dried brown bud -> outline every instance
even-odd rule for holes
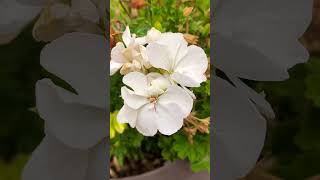
[[[143,0],[131,0],[131,7],[134,8],[139,9],[144,7],[145,5],[145,1]]]
[[[199,37],[191,34],[183,34],[185,40],[190,44],[194,44],[194,45],[198,43],[198,41]]]
[[[190,15],[193,9],[193,7],[188,7],[184,8],[183,12],[183,16],[186,17]]]
[[[179,33],[180,32],[184,32],[185,30],[184,26],[183,25],[179,25],[178,28]]]
[[[111,49],[116,45],[116,41],[114,36],[115,32],[115,31],[112,27],[111,25],[110,27],[110,47]]]
[[[134,8],[132,8],[131,11],[131,17],[134,18],[138,17],[138,9]]]

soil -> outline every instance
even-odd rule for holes
[[[116,158],[114,157],[111,158],[110,163],[111,167],[110,168],[110,178],[121,178],[126,177],[139,175],[153,170],[163,166],[165,161],[161,158],[153,156],[155,155],[146,154],[144,159],[141,160],[125,159],[124,164],[123,166],[120,166]]]

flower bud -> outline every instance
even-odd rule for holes
[[[161,35],[161,32],[153,27],[147,32],[146,41],[149,43],[153,42],[159,39]]]
[[[193,9],[193,7],[188,7],[184,8],[183,12],[183,16],[186,17],[190,15]]]
[[[198,42],[198,38],[200,37],[190,34],[183,34],[184,39],[190,44],[197,44]]]
[[[149,60],[147,55],[146,52],[146,47],[145,47],[141,45],[139,47],[141,61],[144,67],[148,69],[152,67]]]
[[[145,6],[145,1],[143,0],[131,0],[131,7],[134,8],[139,9]]]
[[[125,63],[120,70],[120,74],[125,75],[129,73],[135,71],[139,71],[137,72],[141,71],[142,67],[141,63],[139,61],[135,60],[134,60],[131,62]]]

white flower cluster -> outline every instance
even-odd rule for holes
[[[171,135],[177,132],[183,125],[183,121],[191,112],[193,105],[194,94],[187,87],[199,87],[202,82],[206,81],[205,73],[208,67],[208,62],[206,54],[202,48],[193,45],[189,46],[181,33],[162,33],[154,28],[150,29],[145,37],[136,37],[136,34],[131,34],[128,26],[123,34],[122,38],[123,42],[118,42],[111,52],[110,71],[110,75],[115,74],[120,68],[120,72],[123,76],[123,82],[127,86],[121,87],[121,95],[124,101],[124,105],[119,112],[117,118],[120,123],[129,123],[132,128],[136,128],[142,134],[146,136],[154,136],[158,131],[165,135]]]

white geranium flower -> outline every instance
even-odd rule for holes
[[[124,31],[122,36],[123,44],[122,42],[118,42],[111,52],[110,71],[110,75],[111,75],[115,74],[121,67],[120,73],[122,74],[126,74],[130,72],[137,71],[144,71],[144,69],[147,69],[151,67],[149,63],[148,59],[146,55],[146,48],[143,46],[146,42],[144,37],[136,38],[136,34],[131,34],[130,31],[129,27],[127,26],[125,31]]]
[[[20,3],[16,0],[1,0],[0,3],[0,44],[4,44],[8,43],[13,40],[28,23],[29,23],[38,15],[42,8],[42,4],[24,4]]]
[[[74,148],[85,149],[95,144],[108,134],[108,124],[106,120],[106,113],[107,103],[106,105],[107,91],[106,77],[107,71],[107,62],[104,60],[108,53],[105,51],[107,44],[106,39],[102,36],[92,34],[80,33],[71,33],[63,36],[45,46],[41,53],[40,60],[41,65],[50,72],[64,80],[74,88],[77,94],[72,93],[61,88],[55,85],[51,82],[45,79],[37,83],[37,107],[40,115],[44,120],[47,125],[47,129],[62,142]]]
[[[213,26],[212,30],[214,55],[213,65],[224,72],[232,82],[233,84],[219,77],[213,77],[212,81],[213,93],[213,131],[212,135],[213,145],[213,157],[215,164],[213,170],[213,179],[221,180],[238,179],[245,176],[255,165],[258,158],[263,147],[266,133],[266,122],[264,118],[260,113],[270,118],[275,117],[269,104],[265,101],[264,97],[253,90],[240,80],[240,78],[262,81],[267,81],[282,80],[289,77],[287,70],[294,65],[298,63],[305,62],[308,58],[308,54],[304,47],[299,43],[298,38],[304,33],[311,18],[312,0],[301,1],[299,0],[285,0],[281,1],[273,0],[264,0],[260,1],[248,0],[240,1],[232,0],[214,1],[213,16]]]
[[[75,32],[84,32],[98,34],[103,34],[103,30],[99,26],[99,22],[102,18],[100,15],[100,9],[90,0],[72,0],[70,5],[62,2],[56,1],[52,1],[48,3],[41,13],[39,18],[34,26],[33,31],[33,35],[36,40],[41,41],[51,41],[61,36],[66,33]]]
[[[213,11],[213,30],[212,34],[215,41],[213,45],[215,51],[214,55],[215,59],[212,63],[216,67],[233,76],[260,81],[274,81],[283,80],[289,77],[287,70],[296,64],[308,61],[308,52],[298,40],[302,36],[311,20],[312,12],[313,0],[307,0],[303,1],[295,0],[283,0],[279,1],[275,0],[264,0],[260,1],[248,0],[242,1],[226,0],[224,1],[216,1]]]
[[[107,69],[106,52],[107,44],[106,39],[102,36],[84,33],[71,33],[63,36],[45,46],[41,53],[41,65],[49,71],[64,80],[72,86],[77,94],[73,93],[55,85],[51,80],[45,79],[38,81],[36,87],[36,99],[38,112],[45,122],[46,137],[33,153],[23,172],[23,180],[46,179],[75,180],[98,180],[107,178],[107,147],[106,143],[109,129],[109,124],[106,119],[107,113],[107,84],[106,79]]]
[[[70,147],[66,145],[61,142],[56,138],[51,133],[47,132],[45,137],[35,151],[33,152],[31,157],[28,162],[24,168],[22,175],[22,180],[35,180],[39,179],[46,180],[100,180],[108,178],[107,170],[108,162],[106,157],[107,147],[107,139],[104,139],[96,145],[92,147],[87,150],[75,149]]]
[[[205,71],[206,71],[208,66],[208,62],[207,57],[203,49],[199,47],[194,45],[188,46],[186,41],[181,33],[162,33],[160,38],[156,41],[147,45],[147,53],[150,63],[153,67],[160,68],[167,71],[167,72],[174,81],[183,86],[190,87],[199,87],[202,82],[206,81]]]
[[[185,116],[186,117],[190,114],[193,104],[193,100],[183,89],[176,85],[172,85],[168,79],[162,75],[157,73],[150,73],[147,75],[137,72],[132,72],[123,77],[123,82],[133,90],[131,90],[126,87],[122,87],[121,91],[121,95],[124,100],[124,105],[118,114],[117,118],[120,123],[129,123],[131,127],[136,127],[139,132],[146,136],[154,136],[158,131],[165,135],[171,135],[177,132],[182,127]]]

